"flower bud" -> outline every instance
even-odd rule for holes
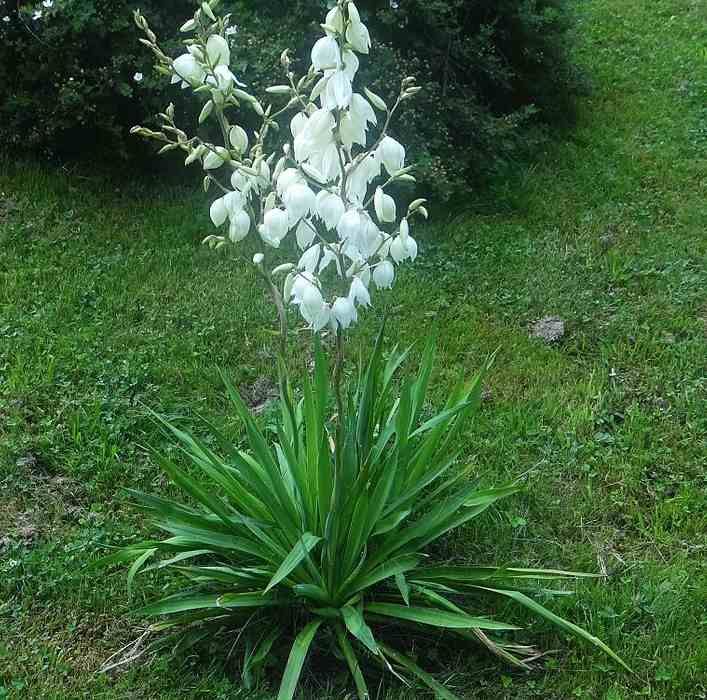
[[[201,11],[211,20],[216,22],[216,18],[211,8],[207,2],[203,2],[201,6]]]
[[[381,111],[387,112],[388,108],[385,102],[381,97],[374,93],[370,90],[364,86],[364,92],[366,96],[369,100],[375,107]]]
[[[292,90],[291,86],[281,85],[277,85],[266,88],[266,92],[270,94],[289,94]]]
[[[257,266],[261,266],[264,260],[264,254],[260,253],[256,253],[253,257],[253,264]]]
[[[208,119],[212,112],[214,107],[214,103],[213,100],[208,100],[205,104],[200,113],[198,119],[198,123],[202,124]]]
[[[408,214],[410,214],[417,210],[421,206],[427,202],[427,200],[423,198],[415,200],[411,202],[408,208]]]
[[[288,273],[294,269],[295,269],[295,265],[291,263],[286,263],[278,266],[272,270],[272,275],[275,275],[287,272]]]

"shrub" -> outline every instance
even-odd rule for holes
[[[566,0],[366,0],[360,9],[378,42],[375,76],[364,63],[363,74],[384,97],[392,98],[399,75],[414,75],[426,90],[394,135],[407,142],[421,168],[421,179],[440,196],[448,197],[525,155],[544,137],[543,125],[571,117],[573,97],[582,88],[582,80],[569,58],[571,17]],[[58,0],[35,21],[28,6],[19,12],[5,0],[10,23],[0,22],[0,112],[10,145],[67,155],[93,152],[99,144],[112,156],[137,154],[126,135],[130,127],[156,113],[171,97],[180,111],[179,90],[157,89],[158,82],[148,67],[149,61],[129,30],[130,10],[139,6],[162,36],[178,41],[172,27],[190,13],[191,1]],[[237,70],[254,92],[271,83],[278,70],[279,53],[287,45],[304,45],[316,32],[326,0],[271,0],[265,3],[249,0],[227,0],[221,5],[235,14],[240,30],[233,43]],[[136,70],[146,75],[143,84],[132,80]]]
[[[162,84],[151,72],[151,59],[135,38],[132,11],[139,6],[150,12],[156,28],[169,27],[173,39],[175,18],[193,13],[193,3],[189,0],[140,0],[49,0],[51,7],[46,7],[38,0],[35,6],[0,0],[0,110],[5,146],[14,151],[26,150],[63,157],[101,154],[112,159],[139,155],[140,151],[126,136],[132,123],[155,113],[169,100]],[[135,81],[136,72],[145,75],[142,82]],[[171,89],[169,98],[178,100],[179,96]]]
[[[411,154],[420,165],[420,179],[440,197],[447,198],[469,189],[469,184],[506,169],[509,163],[525,157],[544,139],[547,125],[572,121],[574,98],[585,91],[583,76],[570,59],[573,18],[568,0],[363,0],[360,11],[371,28],[377,59],[374,69],[366,63],[361,69],[365,80],[386,99],[393,98],[399,75],[414,75],[424,90],[394,134],[409,145]],[[245,0],[236,5],[243,35],[237,46],[246,48],[243,58],[261,81],[261,67],[274,65],[271,38],[281,32],[297,39],[318,32],[318,22],[325,0],[257,3]],[[264,82],[271,81],[273,74],[265,74]]]

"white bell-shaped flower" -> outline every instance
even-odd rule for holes
[[[382,223],[390,223],[396,221],[396,204],[394,199],[389,195],[385,193],[381,187],[377,187],[374,197],[374,204],[377,218]]]
[[[356,74],[360,66],[360,62],[357,55],[349,49],[344,49],[342,53],[342,58],[343,68],[350,81],[353,82]]]
[[[380,250],[384,241],[384,234],[376,225],[370,216],[366,215],[367,222],[366,223],[363,243],[361,247],[362,256],[367,259],[379,253]]]
[[[317,196],[316,201],[316,210],[319,217],[324,223],[328,230],[333,230],[338,226],[339,222],[346,211],[344,202],[337,194],[331,193],[325,190],[321,190]]]
[[[227,40],[223,37],[217,34],[213,34],[207,41],[206,50],[211,65],[215,67],[221,65],[227,66],[230,62],[230,49]]]
[[[328,304],[324,303],[320,308],[316,314],[310,316],[309,311],[301,306],[301,311],[304,318],[309,322],[312,329],[315,333],[320,331],[330,323],[331,317],[331,309]]]
[[[279,208],[269,210],[265,213],[263,225],[260,229],[261,236],[265,242],[274,247],[278,247],[289,231],[289,219],[287,213]]]
[[[338,235],[341,240],[347,240],[357,242],[363,233],[365,223],[357,209],[350,209],[342,216],[337,226],[337,231]]]
[[[243,198],[240,192],[234,191],[227,194],[213,202],[210,209],[210,216],[212,221],[217,228],[225,222],[227,218],[232,218],[234,213],[242,209],[243,205]]]
[[[344,30],[344,18],[340,8],[337,5],[330,10],[326,16],[325,23],[327,27],[331,27],[337,34],[342,34]],[[328,36],[330,34],[328,30],[327,32]]]
[[[389,136],[383,138],[376,151],[376,155],[378,159],[384,166],[389,174],[392,175],[404,167],[405,155],[405,148],[397,141]]]
[[[234,149],[242,154],[246,152],[248,148],[249,142],[248,136],[245,130],[237,125],[230,128],[229,139]]]
[[[379,161],[374,154],[370,154],[361,161],[350,166],[349,173],[347,180],[346,192],[349,199],[361,204],[365,201],[367,195],[370,182],[380,175],[381,166]]]
[[[374,110],[366,98],[356,92],[352,97],[351,107],[350,110],[353,117],[357,122],[362,122],[365,126],[369,123],[376,125],[377,123],[377,118]]]
[[[390,246],[390,254],[396,263],[399,263],[406,259],[414,260],[417,257],[418,249],[416,241],[409,235],[405,239],[399,235],[392,242]]]
[[[369,292],[366,286],[359,276],[354,276],[351,283],[349,294],[349,299],[358,305],[366,307],[370,306],[371,300]]]
[[[276,190],[281,199],[287,189],[296,184],[303,184],[306,182],[301,172],[295,168],[286,168],[278,175],[276,183]]]
[[[350,110],[342,114],[340,119],[339,130],[342,143],[346,148],[351,149],[354,143],[365,147],[366,141],[366,129],[364,124],[354,118]]]
[[[310,157],[309,162],[321,175],[325,183],[336,179],[341,176],[341,163],[339,151],[337,146],[333,139],[330,143],[319,150],[315,151]]]
[[[296,223],[302,218],[314,212],[316,208],[316,196],[309,186],[303,183],[295,183],[286,189],[282,196],[291,223]]]
[[[228,211],[223,198],[219,198],[212,203],[210,209],[210,217],[215,227],[219,227],[228,219]]]
[[[290,129],[293,137],[296,138],[299,134],[303,132],[307,125],[308,121],[307,115],[303,112],[298,112],[292,119],[290,125]]]
[[[374,282],[379,289],[390,289],[394,283],[395,273],[394,265],[388,260],[383,260],[375,266],[372,275]]]
[[[193,86],[197,86],[203,83],[206,76],[205,70],[196,58],[189,53],[184,53],[172,62],[172,67],[179,79]]]
[[[352,323],[356,322],[358,317],[354,303],[347,297],[339,297],[334,302],[331,309],[332,315],[337,324],[343,329],[346,329],[350,327]]]
[[[249,233],[251,225],[251,221],[250,217],[246,211],[241,209],[233,213],[230,219],[229,232],[229,238],[234,244],[244,239]]]
[[[338,68],[341,63],[341,58],[339,46],[335,38],[329,36],[325,36],[317,41],[314,45],[311,52],[311,62],[315,70],[320,71],[329,69]]]
[[[337,109],[347,109],[351,103],[353,92],[351,80],[343,69],[338,69],[331,74],[327,83],[325,91],[325,96],[326,108],[330,110]]]
[[[308,119],[305,126],[295,138],[294,145],[295,156],[299,163],[308,159],[313,153],[325,150],[328,146],[334,142],[333,130],[335,125],[335,121],[333,115],[327,110],[321,109],[314,112]]]
[[[221,167],[230,159],[230,155],[228,151],[225,147],[218,146],[213,150],[209,150],[204,157],[203,162],[203,170],[213,170]]]
[[[366,26],[359,20],[358,22],[351,21],[346,31],[346,41],[352,46],[354,50],[360,53],[368,54],[371,44],[371,40],[369,32]]]
[[[305,272],[298,272],[292,281],[289,291],[289,295],[285,295],[287,300],[297,305],[301,304],[304,293],[307,287],[312,285],[317,286],[316,279],[313,274]]]
[[[252,181],[252,188],[259,192],[264,188],[267,188],[271,182],[271,172],[269,164],[265,160],[261,161],[258,168],[258,174]]]
[[[338,275],[342,277],[342,272],[339,260],[336,253],[339,250],[335,243],[324,248],[321,260],[319,266],[319,273],[323,273],[330,265],[332,263],[334,263]]]
[[[238,81],[235,76],[230,70],[227,65],[219,65],[214,68],[213,74],[215,75],[206,77],[206,83],[213,86],[216,90],[212,92],[212,98],[217,99],[218,93],[227,93],[234,84],[244,85]]]

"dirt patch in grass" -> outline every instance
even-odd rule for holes
[[[12,480],[11,484],[3,484],[2,493],[0,497],[0,545],[21,544],[28,546],[41,539],[52,539],[69,526],[78,522],[88,514],[83,504],[84,491],[80,484],[71,479],[61,476],[50,476],[36,469],[38,463],[34,455],[28,454],[18,459],[16,464],[22,475]]]

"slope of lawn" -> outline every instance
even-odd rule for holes
[[[706,443],[707,219],[707,5],[698,0],[586,0],[579,4],[579,58],[591,75],[594,91],[581,105],[578,128],[557,141],[533,167],[516,173],[478,201],[474,213],[423,233],[419,262],[366,320],[357,337],[368,343],[386,305],[391,311],[388,337],[405,344],[418,341],[436,324],[441,338],[435,391],[439,400],[460,372],[472,373],[489,353],[500,346],[480,416],[468,434],[468,457],[483,483],[498,483],[527,472],[527,491],[447,541],[448,556],[483,563],[538,565],[611,574],[549,604],[613,646],[636,670],[629,676],[592,648],[510,610],[498,611],[530,626],[520,637],[550,651],[530,676],[513,672],[482,650],[434,643],[412,650],[462,697],[482,699],[682,699],[707,697],[707,456]],[[164,584],[159,580],[137,587],[136,600],[128,600],[124,577],[85,569],[104,543],[119,543],[147,526],[130,507],[120,487],[165,488],[143,446],[168,446],[145,415],[145,404],[191,423],[200,412],[236,434],[238,426],[226,409],[216,367],[228,368],[253,404],[265,404],[272,390],[274,318],[249,267],[198,246],[210,226],[202,195],[173,191],[151,194],[159,183],[109,183],[81,169],[56,172],[7,160],[0,167],[0,698],[270,698],[284,660],[275,658],[269,684],[251,695],[239,686],[236,668],[222,646],[188,658],[163,656],[109,676],[95,673],[104,660],[141,633],[142,627],[125,613]],[[306,697],[343,698],[343,666],[321,667],[315,658]],[[529,323],[548,315],[565,320],[566,336],[554,346],[528,336]],[[390,683],[378,697],[413,698],[426,696],[420,688],[398,689]]]

